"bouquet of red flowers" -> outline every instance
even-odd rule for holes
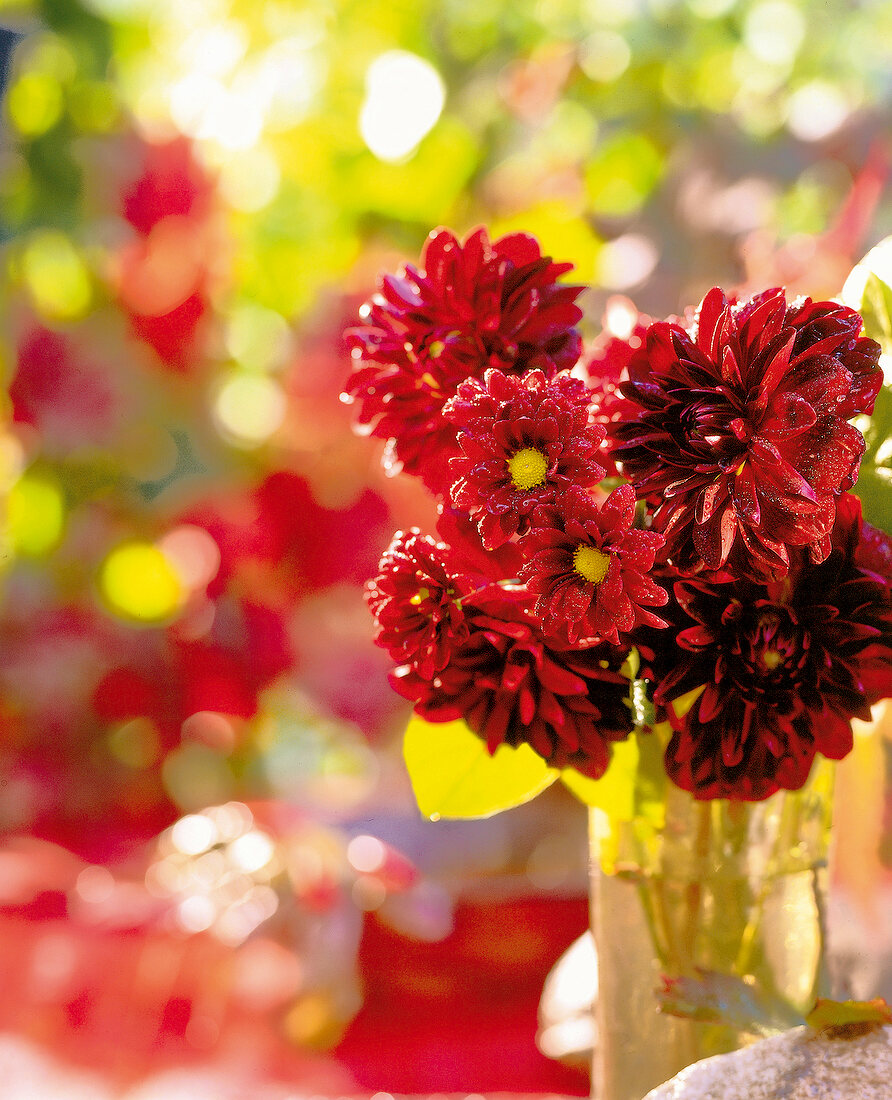
[[[839,760],[852,746],[851,720],[892,692],[892,541],[863,520],[854,487],[866,442],[854,420],[870,414],[883,383],[879,343],[863,335],[861,314],[834,301],[788,300],[780,288],[741,301],[714,287],[695,311],[657,323],[641,316],[624,339],[606,333],[587,354],[578,332],[580,287],[558,281],[573,265],[551,261],[532,237],[517,233],[492,242],[481,228],[462,242],[442,228],[429,236],[421,264],[384,279],[349,336],[356,365],[347,388],[363,426],[387,441],[386,464],[419,477],[440,502],[436,537],[413,530],[397,533],[366,593],[378,625],[377,640],[397,662],[391,682],[427,724],[462,722],[492,755],[502,746],[529,746],[552,775],[604,776],[616,744],[668,721],[663,760],[669,779],[699,799],[757,800],[804,785],[816,754]]]

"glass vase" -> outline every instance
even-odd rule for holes
[[[668,784],[657,799],[637,798],[636,812],[622,821],[594,808],[590,817],[592,925],[599,971],[592,1095],[599,1100],[636,1100],[696,1060],[735,1049],[756,1036],[796,1024],[827,989],[824,919],[833,765],[818,761],[804,789],[780,792],[763,802],[698,801]]]

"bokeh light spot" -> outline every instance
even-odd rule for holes
[[[645,134],[629,131],[622,131],[613,135],[601,145],[586,169],[586,189],[592,208],[599,214],[610,216],[626,216],[638,210],[644,203],[660,179],[663,169],[663,154]]]
[[[217,574],[221,560],[220,548],[210,534],[202,528],[191,524],[184,524],[174,529],[159,540],[158,547],[173,567],[181,584],[188,589],[194,590],[204,588]]]
[[[154,622],[169,618],[179,608],[182,592],[180,581],[170,561],[158,547],[145,543],[134,542],[120,545],[110,553],[102,567],[100,578],[101,591],[112,610],[124,617],[147,622]]]
[[[687,0],[687,6],[693,14],[703,19],[710,19],[717,18],[730,12],[736,5],[738,0]]]
[[[181,927],[187,932],[196,933],[207,930],[213,924],[217,914],[217,909],[211,898],[200,894],[193,894],[183,899],[178,906],[177,915]]]
[[[229,849],[230,859],[242,870],[249,873],[257,871],[266,866],[272,859],[276,849],[271,839],[267,834],[255,829],[239,837],[233,841]]]
[[[351,888],[351,899],[358,908],[365,911],[374,911],[382,906],[387,897],[387,891],[383,881],[373,876],[358,878]]]
[[[209,808],[205,813],[213,822],[222,841],[227,842],[232,840],[250,830],[253,825],[253,816],[250,810],[245,804],[237,802],[229,802],[225,804]]]
[[[283,363],[291,348],[290,331],[288,324],[281,314],[254,302],[247,302],[235,309],[229,320],[226,343],[229,352],[237,361],[265,370],[275,369]]]
[[[179,48],[179,60],[186,69],[218,77],[227,75],[244,57],[248,44],[247,32],[243,25],[232,20],[199,27],[186,36]]]
[[[226,802],[231,796],[234,786],[232,773],[225,757],[215,750],[197,742],[191,741],[183,744],[167,754],[162,765],[162,778],[164,786],[172,800],[184,810],[194,811],[212,804]]]
[[[218,751],[226,753],[231,752],[236,742],[236,731],[232,720],[222,713],[211,711],[200,711],[192,714],[183,721],[181,727],[181,734],[184,740],[196,741]]]
[[[116,759],[130,768],[148,768],[158,760],[160,752],[160,738],[156,725],[148,717],[138,717],[116,727],[109,733],[108,742],[109,750]]]
[[[196,855],[205,851],[218,841],[218,836],[216,826],[210,817],[204,814],[188,814],[178,820],[171,829],[171,838],[176,849],[185,855]]]
[[[35,305],[41,314],[51,320],[72,320],[82,317],[90,308],[92,296],[91,281],[87,268],[72,243],[64,234],[54,231],[44,231],[33,234],[25,248],[22,259],[23,274]]]
[[[378,838],[367,835],[360,835],[351,839],[347,848],[347,860],[355,870],[365,873],[373,873],[381,869],[384,864],[386,856],[386,851],[383,844]]]
[[[56,546],[62,535],[65,518],[65,511],[62,493],[56,482],[44,476],[29,475],[20,479],[10,490],[7,502],[8,535],[13,548],[19,553],[29,556],[41,556]]]
[[[87,904],[98,904],[108,899],[114,891],[115,882],[111,873],[106,867],[99,865],[90,865],[82,870],[77,877],[75,887],[77,893]]]
[[[55,77],[47,73],[29,72],[22,75],[9,90],[7,98],[7,110],[14,127],[22,134],[28,137],[34,137],[44,133],[52,127],[61,116],[63,104],[61,87]]]
[[[805,18],[799,10],[785,0],[764,0],[752,7],[746,17],[744,28],[744,41],[753,55],[766,62],[788,65],[792,63],[804,39],[806,28]]]
[[[641,234],[626,234],[604,245],[598,257],[598,265],[600,281],[606,287],[617,290],[630,289],[643,283],[653,272],[660,257],[653,240]]]
[[[266,376],[243,373],[238,373],[231,377],[220,390],[214,408],[215,420],[222,433],[229,441],[241,446],[250,447],[259,445],[268,439],[282,423],[286,409],[286,402],[281,389],[276,382]]]
[[[256,213],[268,205],[277,195],[281,181],[281,170],[275,156],[262,145],[244,151],[238,158],[226,156],[221,164],[219,182],[222,195],[232,207],[244,213]]]
[[[813,80],[802,86],[791,95],[787,107],[787,125],[794,136],[804,141],[821,141],[839,129],[849,116],[849,107],[843,92],[831,83],[821,80]]]
[[[398,161],[408,156],[437,122],[445,102],[445,86],[439,74],[430,63],[407,51],[389,51],[376,58],[369,68],[366,79],[366,96],[361,109],[359,123],[361,135],[370,151],[382,161]]]
[[[631,51],[624,37],[616,32],[607,30],[594,33],[584,40],[581,47],[580,64],[583,70],[589,78],[600,83],[608,83],[619,78],[627,68],[631,60]]]
[[[74,85],[70,90],[68,100],[70,114],[75,125],[87,132],[107,132],[113,128],[119,117],[118,101],[110,85],[100,81],[83,81]]]

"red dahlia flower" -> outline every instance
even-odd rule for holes
[[[358,420],[379,437],[389,440],[392,468],[398,461],[408,473],[418,474],[434,492],[445,492],[450,482],[447,458],[457,453],[454,428],[443,420],[442,407],[467,376],[481,377],[489,366],[516,374],[539,368],[549,377],[575,363],[582,345],[575,326],[582,314],[575,301],[582,288],[557,284],[557,279],[574,265],[557,264],[542,256],[536,240],[524,234],[511,234],[490,244],[485,229],[477,229],[461,245],[452,233],[441,228],[428,237],[420,270],[409,264],[399,275],[384,277],[378,294],[361,309],[364,325],[348,333],[354,358],[361,361],[348,383],[347,398],[362,401]]]
[[[844,757],[852,747],[851,717],[870,719],[869,705],[892,693],[892,605],[889,570],[884,578],[874,570],[878,561],[891,562],[889,539],[882,555],[875,552],[879,534],[870,530],[867,568],[862,563],[860,503],[847,493],[839,502],[830,555],[819,565],[809,561],[801,550],[787,579],[765,585],[732,581],[728,574],[677,581],[674,587],[677,604],[670,610],[677,630],[676,645],[659,653],[655,702],[666,706],[674,732],[666,753],[666,768],[671,779],[700,799],[725,798],[760,800],[780,789],[798,789],[806,781],[816,751],[834,760]],[[671,702],[697,688],[704,688],[685,715],[676,714]]]
[[[526,742],[553,767],[572,767],[593,778],[601,777],[609,764],[611,742],[624,740],[634,727],[627,702],[629,683],[619,670],[628,650],[606,645],[579,650],[558,647],[542,638],[519,591],[492,586],[467,598],[463,603],[470,636],[455,647],[446,666],[433,678],[425,677],[410,663],[396,669],[390,680],[396,691],[415,702],[415,711],[429,721],[442,722],[463,719],[486,743],[491,754],[503,743],[515,746]]]
[[[565,635],[572,644],[597,638],[619,644],[619,631],[628,632],[638,623],[662,628],[666,623],[644,607],[666,605],[668,593],[649,579],[657,550],[663,545],[663,537],[654,532],[634,529],[635,495],[630,485],[624,485],[613,491],[600,509],[582,494],[566,498],[564,512],[548,511],[522,543],[527,559],[520,574],[530,592],[538,594],[535,610],[547,635]]]
[[[400,663],[407,662],[424,678],[430,679],[446,665],[455,646],[466,639],[469,633],[459,599],[478,586],[471,577],[453,575],[456,570],[449,565],[449,548],[412,528],[408,534],[398,532],[382,558],[377,576],[366,585],[366,600],[377,621],[376,643],[388,650],[393,658]],[[479,578],[480,584],[486,584],[485,578]]]
[[[856,311],[830,302],[803,301],[787,305],[782,289],[769,290],[735,307],[717,287],[705,297],[689,330],[665,321],[649,327],[645,344],[629,361],[630,380],[621,391],[640,408],[636,420],[615,427],[616,458],[641,495],[661,498],[656,519],[666,536],[668,556],[680,569],[728,568],[756,580],[779,579],[787,573],[791,547],[808,547],[813,561],[823,561],[829,550],[837,496],[855,482],[864,447],[862,434],[846,420],[871,410],[882,380],[877,342],[859,337],[863,322]]]
[[[531,514],[543,505],[554,503],[557,495],[578,486],[589,486],[601,480],[606,472],[597,460],[599,445],[605,433],[601,426],[589,423],[590,395],[583,382],[562,372],[550,381],[538,369],[518,377],[490,369],[482,382],[471,377],[459,386],[457,395],[445,406],[444,415],[459,431],[460,455],[449,462],[455,481],[448,495],[456,508],[467,511],[476,522],[485,548],[492,549],[529,529]]]

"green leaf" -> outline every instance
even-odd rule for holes
[[[883,998],[876,998],[870,1001],[835,1001],[823,998],[818,998],[814,1007],[806,1017],[807,1024],[826,1038],[837,1039],[854,1039],[888,1024],[892,1024],[892,1009]]]
[[[865,335],[879,342],[884,353],[892,353],[892,288],[872,271],[867,277],[860,306],[860,310],[864,323]]]
[[[662,978],[663,988],[657,991],[659,1012],[704,1023],[719,1024],[764,1037],[782,1032],[803,1023],[801,1015],[783,999],[735,975],[697,968],[695,975]]]
[[[564,769],[561,773],[561,780],[575,796],[588,806],[601,809],[614,821],[630,821],[635,814],[635,783],[639,758],[639,749],[636,737],[631,737],[627,740],[614,744],[612,748],[612,759],[604,776],[596,781],[571,768]]]
[[[413,714],[404,737],[404,756],[416,799],[422,814],[435,820],[441,817],[456,818],[486,817],[529,801],[557,779],[559,772],[551,767],[525,743],[515,749],[503,744],[490,756],[485,742],[470,730],[464,722],[430,723]]]

